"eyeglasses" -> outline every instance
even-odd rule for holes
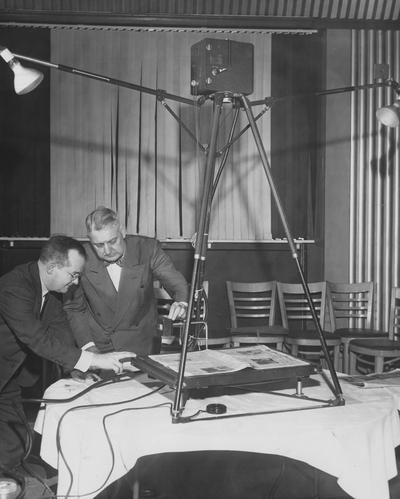
[[[79,280],[81,278],[81,274],[80,272],[76,272],[72,273],[68,271],[65,272],[70,276],[72,281],[77,280]]]

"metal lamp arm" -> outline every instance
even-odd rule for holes
[[[396,81],[392,79],[387,79],[383,81],[367,84],[348,86],[329,89],[307,93],[286,95],[277,97],[269,97],[259,100],[254,100],[249,103],[250,106],[263,105],[272,106],[275,102],[309,97],[318,96],[323,96],[344,93],[367,89],[385,87],[390,87],[394,89],[397,94],[400,94],[400,84]]]
[[[198,101],[168,93],[161,89],[154,89],[122,80],[113,78],[65,65],[52,63],[47,61],[13,53],[15,58],[48,67],[75,74],[107,83],[156,96],[159,100],[165,98],[186,104],[197,106],[202,103],[203,99]]]

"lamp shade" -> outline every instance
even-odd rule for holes
[[[400,123],[400,98],[391,105],[380,108],[376,111],[376,116],[379,121],[384,125],[390,127],[398,127]]]
[[[28,93],[36,88],[40,84],[42,80],[44,75],[39,71],[35,69],[23,67],[15,58],[11,63],[10,66],[14,73],[14,84],[15,92],[19,95]]]
[[[38,86],[42,80],[44,75],[39,71],[35,69],[23,67],[21,64],[8,49],[4,47],[0,47],[0,55],[8,64],[12,70],[14,74],[14,88],[16,93],[20,95],[30,92]]]

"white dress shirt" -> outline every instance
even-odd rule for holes
[[[120,279],[121,275],[122,267],[116,263],[112,263],[108,265],[107,266],[106,268],[116,290],[118,291]]]

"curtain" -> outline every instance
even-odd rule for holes
[[[312,94],[327,87],[322,77],[325,64],[324,43],[324,33],[310,36],[272,36],[272,84],[272,95],[277,98],[293,96],[278,102],[271,110],[271,159],[272,171],[292,234],[295,238],[316,239],[321,238],[323,225],[324,182],[324,165],[322,157],[324,146],[321,136],[323,132],[322,112],[324,101]],[[285,237],[282,223],[274,205],[272,205],[272,237]]]
[[[84,217],[98,205],[107,205],[117,210],[130,233],[139,233],[164,239],[189,238],[195,233],[206,156],[196,142],[155,96],[55,70],[51,72],[51,231],[85,236]],[[225,38],[254,44],[254,90],[249,98],[256,100],[270,96],[270,67],[271,35],[266,33],[223,33],[176,30],[82,29],[75,28],[53,28],[51,34],[51,55],[54,62],[154,89],[162,89],[174,95],[191,99],[190,88],[191,46],[205,38]],[[271,212],[269,187],[251,134],[248,130],[232,146],[212,203],[210,230],[210,238],[221,240],[262,240],[271,238]],[[192,131],[199,144],[209,144],[212,103],[208,101],[199,107],[166,99],[166,103]],[[218,136],[218,149],[225,144],[234,111],[232,105],[227,104],[223,107]],[[270,148],[270,120],[268,112],[257,122],[267,153]],[[244,112],[240,111],[238,131],[248,123]]]

